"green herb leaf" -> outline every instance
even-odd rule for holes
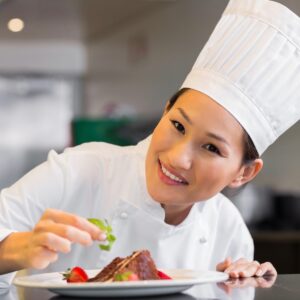
[[[113,242],[117,239],[116,238],[113,234],[109,234],[109,237],[108,235],[107,239],[109,242]]]
[[[122,274],[117,274],[114,276],[114,280],[117,281],[123,281],[123,277]]]
[[[117,281],[128,281],[128,280],[131,274],[132,276],[133,272],[129,271],[126,272],[122,273],[118,273],[114,276],[114,280]]]
[[[99,247],[100,249],[106,251],[110,251],[111,249],[111,245],[110,244],[106,245],[100,244]]]
[[[88,221],[97,226],[102,231],[106,234],[107,238],[106,244],[101,244],[100,243],[99,248],[105,251],[107,251],[111,250],[111,248],[116,239],[116,238],[112,233],[112,228],[109,224],[107,220],[103,221],[99,219],[92,218],[88,218]]]
[[[106,232],[107,230],[107,226],[105,226],[105,224],[102,220],[93,218],[89,218],[88,221],[92,223],[101,229],[101,230]]]

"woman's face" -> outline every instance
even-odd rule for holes
[[[206,95],[194,90],[189,90],[180,96],[172,108],[165,112],[153,133],[146,160],[146,178],[148,191],[153,199],[163,204],[190,205],[196,202],[208,199],[213,196],[227,186],[237,182],[243,173],[242,159],[243,155],[243,139],[244,133],[242,128],[232,115]]]

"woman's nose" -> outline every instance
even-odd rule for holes
[[[192,148],[188,143],[183,143],[183,142],[172,146],[169,152],[169,159],[172,166],[176,168],[180,168],[185,170],[189,170],[192,166],[192,155],[193,157],[192,151],[193,153]]]

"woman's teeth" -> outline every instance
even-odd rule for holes
[[[174,175],[175,174],[170,173],[162,164],[161,166],[162,172],[168,177],[173,180],[178,182],[183,183],[183,180],[182,180]]]

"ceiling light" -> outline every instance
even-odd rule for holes
[[[12,19],[8,22],[8,26],[7,24],[9,30],[13,32],[18,32],[22,31],[24,27],[24,23],[23,20],[22,20],[18,18],[14,18]]]

